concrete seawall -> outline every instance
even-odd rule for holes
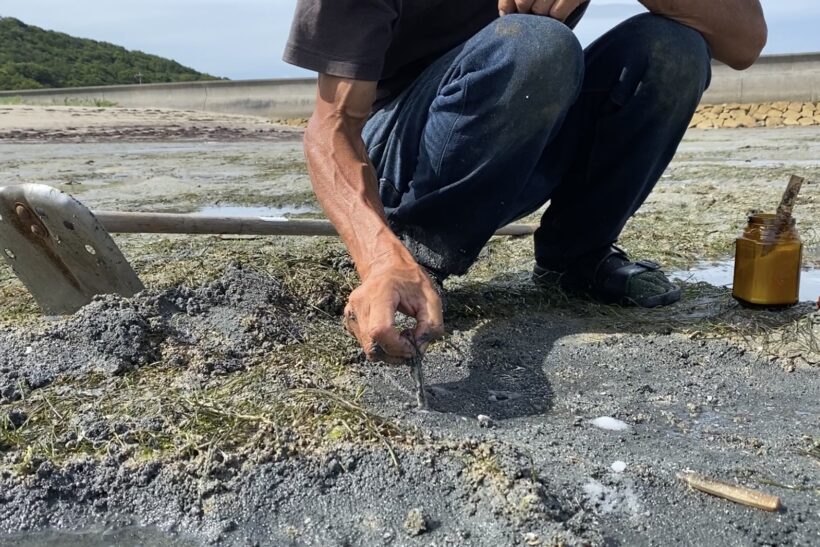
[[[148,108],[165,108],[251,115],[272,118],[307,117],[312,110],[315,94],[315,79],[290,79],[286,80],[263,80],[219,81],[109,86],[0,92],[0,100],[19,97],[26,103],[41,104],[51,104],[92,103],[96,101],[112,102],[121,107]]]
[[[745,71],[736,71],[720,63],[713,63],[713,77],[711,86],[704,98],[704,103],[709,104],[738,103],[756,103],[780,101],[812,102],[820,101],[820,53],[797,55],[776,55],[763,57],[752,67]]]
[[[289,80],[266,80],[224,81],[114,86],[0,92],[0,100],[19,97],[26,102],[40,104],[63,104],[77,102],[109,101],[123,107],[148,107],[208,111],[232,114],[243,114],[274,118],[308,117],[311,113],[315,91],[315,79],[293,79]],[[704,99],[704,104],[751,103],[778,101],[820,101],[820,53],[813,54],[766,56],[747,71],[737,72],[719,63],[714,63],[712,84]]]

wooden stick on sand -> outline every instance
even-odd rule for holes
[[[725,499],[747,506],[761,509],[765,511],[776,512],[781,508],[781,502],[779,497],[760,492],[743,487],[728,484],[716,481],[696,474],[692,472],[678,473],[678,478],[688,484],[691,488]]]

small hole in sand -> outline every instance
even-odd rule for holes
[[[63,223],[66,228],[70,230],[74,230],[75,229],[74,225],[70,222],[68,221],[64,221]]]
[[[493,402],[502,402],[511,401],[521,398],[522,394],[516,392],[506,391],[490,391],[489,400]]]
[[[4,252],[9,259],[16,260],[16,256],[15,255],[12,251],[8,249],[4,249]]]
[[[95,250],[92,246],[88,245],[85,245],[85,249],[88,253],[92,255],[96,255],[96,251]]]

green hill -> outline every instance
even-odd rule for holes
[[[140,76],[143,83],[175,82],[218,79],[181,65],[174,61],[98,41],[78,38],[28,25],[14,18],[0,17],[0,90],[71,87],[139,83]]]

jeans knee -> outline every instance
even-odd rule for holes
[[[499,18],[495,27],[496,37],[500,39],[500,48],[509,68],[509,86],[519,94],[529,97],[542,97],[568,106],[575,102],[583,81],[584,67],[584,55],[583,50],[576,36],[565,24],[548,17],[531,15],[513,14]]]
[[[704,90],[708,87],[711,75],[711,55],[706,40],[698,31],[667,18],[650,14],[643,14],[630,19],[624,24],[635,28],[627,30],[640,40],[646,60],[647,66],[642,84],[654,89],[659,93],[670,93],[676,96],[681,103],[687,103],[699,100]]]

